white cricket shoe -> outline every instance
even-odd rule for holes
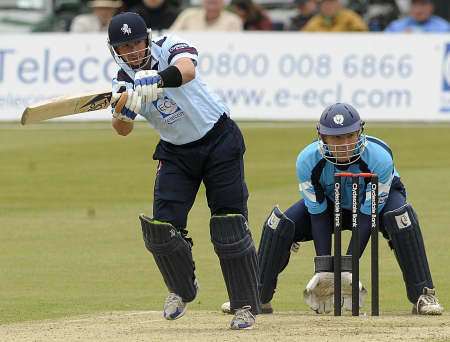
[[[430,289],[424,286],[423,293],[419,298],[417,302],[413,307],[412,313],[422,315],[441,315],[444,310],[442,306],[439,302],[435,294],[435,289]]]
[[[163,315],[165,319],[170,320],[174,320],[182,317],[185,313],[187,307],[187,303],[183,302],[182,298],[176,294],[174,293],[169,293],[169,294],[166,299],[164,305]]]
[[[255,324],[255,318],[251,312],[251,306],[244,306],[243,308],[237,309],[233,318],[230,325],[232,330],[237,330],[252,329],[254,324]]]
[[[273,309],[270,302],[261,304],[261,314],[271,314],[273,313]],[[226,314],[234,314],[236,310],[232,310],[230,306],[230,302],[224,302],[221,307],[221,311]]]

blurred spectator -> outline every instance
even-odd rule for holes
[[[367,12],[370,0],[342,0],[342,3],[344,7],[353,11],[363,17],[366,13]]]
[[[137,13],[145,20],[147,27],[151,27],[153,30],[157,30],[168,29],[173,23],[179,14],[180,13],[180,9],[172,4],[169,0],[142,0],[142,3],[136,6],[131,8],[130,11]]]
[[[174,23],[169,29],[173,31],[241,31],[243,28],[243,23],[239,16],[224,9],[224,0],[203,0],[203,8],[188,8],[182,11],[177,18]]]
[[[385,32],[436,32],[450,32],[450,24],[443,18],[433,15],[434,9],[434,5],[432,0],[411,0],[410,16],[394,21],[386,28]]]
[[[362,31],[367,31],[368,28],[362,17],[355,12],[342,6],[340,0],[319,0],[319,13],[313,16],[304,27],[302,31],[313,32],[339,32]]]
[[[295,2],[297,6],[297,10],[298,14],[290,19],[290,23],[288,27],[288,31],[289,30],[297,31],[302,29],[305,25],[317,12],[318,7],[317,4],[317,0],[296,0]]]
[[[230,5],[232,11],[238,15],[243,21],[243,26],[244,30],[272,30],[272,23],[270,19],[264,10],[260,6],[256,4],[251,0],[232,0]]]
[[[111,19],[118,11],[123,5],[121,0],[94,0],[88,3],[88,5],[92,10],[92,13],[82,14],[79,15],[74,18],[70,27],[70,31],[74,33],[95,32],[102,32],[107,31],[108,26]]]
[[[72,21],[74,17],[80,13],[85,8],[81,7],[80,9],[80,4],[78,0],[61,0],[55,3],[54,13],[47,16],[32,27],[32,32],[66,32],[70,30],[70,26]]]
[[[395,0],[371,0],[366,13],[365,17],[370,31],[384,31],[387,26],[393,21],[399,18],[400,14],[400,10],[398,5]]]
[[[435,5],[434,14],[443,18],[447,20],[450,20],[450,1],[435,1],[434,4]]]

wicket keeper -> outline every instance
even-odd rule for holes
[[[317,125],[318,139],[300,152],[297,159],[296,166],[300,192],[303,198],[294,204],[284,213],[276,206],[270,214],[264,225],[258,252],[258,258],[260,270],[259,279],[261,286],[260,294],[263,312],[272,313],[271,303],[276,287],[278,274],[288,265],[292,244],[313,240],[317,257],[315,259],[315,273],[304,291],[305,302],[317,313],[327,313],[332,310],[334,295],[331,255],[333,226],[334,194],[334,174],[339,172],[362,173],[373,173],[379,176],[379,222],[380,230],[394,252],[403,275],[408,299],[413,305],[412,313],[424,315],[439,315],[444,311],[436,296],[417,215],[412,206],[407,200],[406,190],[394,165],[392,152],[388,145],[381,140],[364,134],[364,124],[355,108],[346,103],[337,103],[325,108]],[[370,237],[371,229],[371,216],[370,179],[360,178],[360,213],[359,217],[360,240],[359,257],[362,255]],[[351,201],[352,179],[345,176],[341,188],[342,225],[344,229],[351,230]],[[351,310],[351,273],[343,272],[342,293],[342,303],[346,309]],[[360,306],[366,292],[360,283]],[[346,255],[351,255],[351,241]],[[229,312],[227,303],[221,309]]]
[[[153,39],[144,21],[137,13],[124,12],[112,18],[108,30],[110,51],[120,69],[113,83],[112,108],[112,125],[119,135],[125,136],[132,132],[134,119],[141,114],[159,134],[160,140],[153,155],[158,164],[154,190],[153,217],[140,216],[145,246],[153,256],[169,292],[164,304],[163,315],[167,320],[176,320],[184,315],[187,304],[196,298],[198,287],[191,248],[193,243],[187,234],[187,216],[193,204],[201,182],[205,185],[208,204],[211,212],[210,225],[211,240],[218,256],[229,297],[235,314],[231,322],[231,329],[250,329],[255,323],[254,315],[260,312],[260,302],[258,290],[258,275],[256,251],[247,222],[247,206],[248,192],[244,177],[244,166],[243,157],[245,150],[244,140],[240,130],[230,116],[230,111],[215,93],[211,92],[198,74],[196,68],[198,57],[197,49],[188,42],[172,35],[166,35]]]

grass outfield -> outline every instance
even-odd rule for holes
[[[17,124],[1,123],[0,128],[0,229],[1,243],[0,266],[0,323],[27,321],[119,310],[160,310],[167,292],[152,258],[144,248],[138,218],[140,212],[151,214],[153,185],[156,163],[151,158],[158,136],[144,124],[139,122],[134,132],[126,138],[113,134],[109,123],[50,123],[21,128]],[[394,152],[397,167],[409,192],[409,199],[419,214],[434,282],[440,299],[446,309],[450,309],[450,276],[446,269],[450,263],[448,226],[450,219],[450,125],[397,125],[367,124],[367,133],[381,138],[390,144]],[[298,199],[298,188],[295,173],[295,160],[299,151],[315,137],[314,124],[278,123],[241,123],[247,146],[246,161],[246,175],[250,193],[249,206],[250,222],[256,241],[259,241],[261,224],[275,203],[284,209]],[[217,310],[227,297],[218,261],[209,238],[209,212],[202,187],[189,217],[189,229],[194,241],[194,252],[201,288],[199,296],[190,306],[190,310]],[[282,274],[273,304],[276,310],[308,310],[300,295],[313,271],[313,243],[305,243]],[[404,313],[410,309],[399,268],[392,253],[380,237],[380,282],[381,311]],[[369,252],[362,259],[361,280],[369,286]]]

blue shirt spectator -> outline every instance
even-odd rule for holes
[[[410,16],[394,21],[386,28],[385,32],[401,33],[410,32],[429,32],[433,33],[446,32],[450,32],[450,25],[448,21],[440,17],[433,15],[434,9],[434,4],[432,0],[411,0]]]

